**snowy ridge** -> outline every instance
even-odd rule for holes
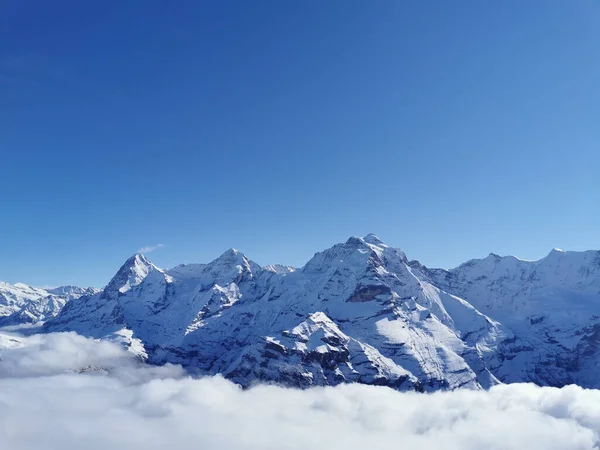
[[[274,265],[261,267],[233,248],[208,264],[181,265],[165,270],[157,268],[142,254],[128,259],[103,291],[68,302],[59,314],[45,323],[45,331],[75,331],[89,337],[117,341],[132,352],[154,364],[179,363],[195,374],[220,374],[246,387],[263,380],[292,386],[331,385],[348,382],[385,385],[401,390],[428,391],[463,387],[484,389],[500,382],[531,381],[544,385],[562,385],[575,382],[589,387],[600,387],[594,373],[600,365],[598,346],[600,339],[600,252],[552,252],[544,259],[533,262],[492,255],[482,260],[472,260],[452,270],[429,269],[414,261],[409,261],[401,250],[388,246],[373,234],[353,238],[318,253],[300,269]]]
[[[574,383],[589,387],[600,387],[600,381],[596,376],[600,355],[598,350],[600,323],[600,251],[570,252],[554,249],[545,257],[536,261],[525,261],[511,256],[503,257],[493,254],[481,260],[472,260],[452,270],[422,270],[422,275],[438,286],[463,298],[484,313],[502,323],[514,333],[514,339],[503,342],[497,349],[496,374],[505,382],[527,381],[558,386]]]
[[[18,283],[13,285],[0,281],[0,326],[16,325],[26,323],[33,323],[44,320],[56,316],[60,311],[67,301],[77,298],[83,295],[92,295],[100,291],[94,288],[82,288],[74,286],[64,286],[46,289],[36,288],[22,283]]]

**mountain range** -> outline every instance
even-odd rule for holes
[[[1,308],[3,324],[24,315],[26,321],[44,320],[43,332],[73,331],[89,337],[117,342],[141,359],[153,364],[181,363],[192,375],[219,374],[245,387],[264,381],[299,387],[355,382],[389,386],[399,390],[431,391],[464,387],[475,389],[486,388],[498,383],[533,382],[540,385],[561,386],[573,383],[586,387],[600,388],[600,251],[566,252],[555,249],[537,262],[491,254],[483,259],[471,260],[452,270],[430,269],[416,261],[409,261],[401,250],[388,246],[373,234],[352,238],[314,255],[302,268],[274,265],[262,267],[232,248],[208,264],[188,264],[160,270],[140,253],[129,258],[103,290],[44,291],[22,285],[0,285]],[[7,298],[5,291],[18,288],[21,293]]]
[[[0,281],[0,326],[8,326],[34,323],[50,319],[58,314],[67,301],[78,298],[83,295],[93,295],[101,290],[91,287],[83,288],[75,286],[63,286],[52,288],[39,288],[20,283],[13,285]]]

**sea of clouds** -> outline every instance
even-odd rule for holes
[[[189,378],[179,366],[151,367],[135,361],[117,345],[90,340],[72,333],[25,336],[0,334],[0,450],[159,449],[173,448],[214,450],[233,449],[263,450],[298,449],[375,449],[472,450],[489,449],[598,449],[600,444],[600,391],[571,386],[559,389],[524,384],[499,386],[487,391],[460,391],[430,394],[400,393],[387,388],[355,385],[297,390],[271,386],[260,386],[244,391],[221,377]]]

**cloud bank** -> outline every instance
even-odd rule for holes
[[[152,252],[153,251],[162,248],[166,247],[165,246],[164,244],[158,244],[154,245],[151,245],[142,247],[139,249],[138,249],[137,253],[143,253],[143,254]]]
[[[387,388],[355,385],[311,389],[303,391],[272,386],[260,386],[244,391],[220,377],[191,379],[177,366],[149,367],[134,360],[116,344],[96,342],[70,333],[22,338],[0,334],[0,448],[7,450],[78,450],[82,448],[93,450],[123,449],[148,450],[169,448],[269,450],[291,449],[398,449],[448,450],[511,449],[578,450],[599,448],[600,418],[600,391],[570,386],[562,389],[542,388],[526,384],[499,386],[487,392],[461,391],[431,394],[399,393]]]

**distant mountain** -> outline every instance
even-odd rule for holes
[[[396,389],[426,391],[464,387],[485,388],[500,382],[532,381],[539,384],[558,386],[575,382],[587,387],[600,387],[598,345],[600,341],[600,252],[552,252],[544,259],[532,262],[493,255],[481,260],[472,260],[452,270],[429,269],[371,234],[361,238],[356,236],[315,255],[304,267],[298,269],[282,266],[261,267],[233,248],[208,264],[181,265],[169,270],[159,269],[139,253],[127,260],[103,291],[67,302],[59,314],[45,322],[44,331],[75,331],[87,336],[119,342],[141,358],[155,364],[178,363],[197,374],[220,374],[244,386],[263,381],[301,387],[354,382],[391,386]]]
[[[0,326],[17,325],[25,323],[33,323],[51,318],[58,314],[67,301],[86,295],[93,295],[101,290],[92,288],[83,288],[72,286],[63,286],[56,288],[45,289],[37,288],[20,283],[12,285],[4,282],[0,282]]]
[[[439,287],[463,298],[483,313],[500,322],[514,334],[514,338],[502,342],[496,350],[497,359],[490,368],[504,382],[532,381],[538,384],[559,386],[574,383],[589,387],[600,387],[600,263],[600,251],[570,252],[554,249],[545,257],[537,261],[524,261],[511,256],[503,257],[493,254],[481,260],[472,260],[450,271],[423,269],[422,276]]]

